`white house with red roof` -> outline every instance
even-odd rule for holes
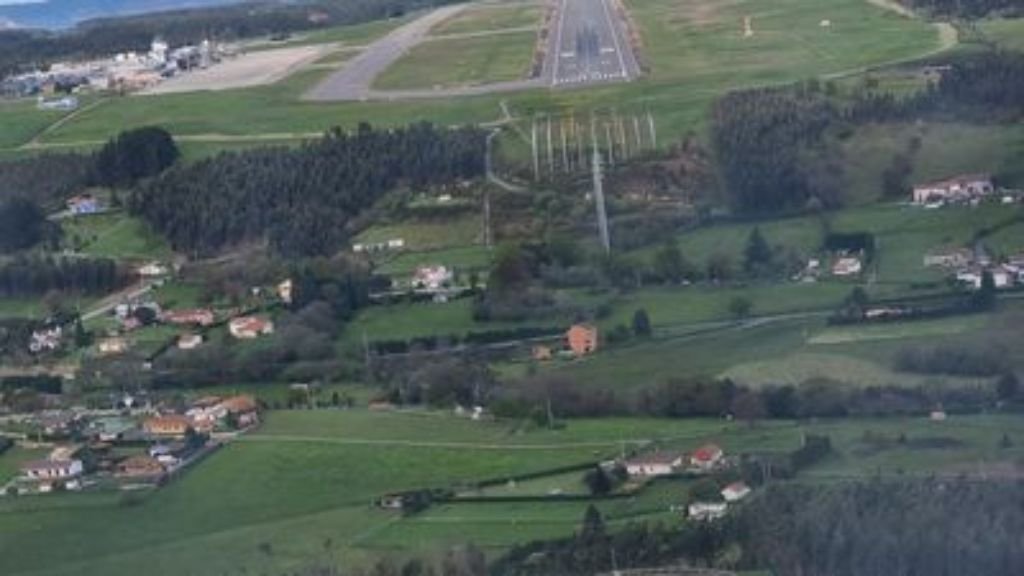
[[[693,452],[690,457],[690,466],[701,471],[709,471],[714,469],[720,465],[724,457],[724,452],[720,447],[714,444],[706,444]]]
[[[751,490],[744,482],[738,481],[730,484],[721,490],[721,494],[724,500],[729,503],[736,502],[743,499],[750,494]]]
[[[268,319],[255,316],[250,316],[246,317],[240,317],[233,319],[229,322],[229,331],[231,335],[238,339],[254,339],[264,335],[268,335],[274,333],[274,324]]]

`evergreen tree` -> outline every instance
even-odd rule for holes
[[[773,259],[773,251],[761,232],[759,227],[755,227],[750,233],[748,237],[744,253],[744,270],[749,274],[756,276],[760,276],[765,274],[770,271],[770,267]]]
[[[650,319],[645,309],[642,308],[635,310],[632,321],[632,329],[635,336],[640,337],[649,337],[652,333],[652,328]]]

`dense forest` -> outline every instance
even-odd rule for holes
[[[131,277],[112,260],[106,259],[57,259],[19,256],[0,266],[0,297],[42,296],[50,292],[70,292],[95,295],[106,294],[127,284]]]
[[[15,160],[0,162],[0,200],[18,197],[30,199],[48,210],[56,210],[63,201],[88,183],[93,173],[94,162],[91,156],[71,153],[61,154],[46,153]]]
[[[5,200],[0,200],[0,254],[16,252],[30,248],[47,239],[54,244],[59,236],[59,228],[48,222],[43,212],[36,203],[25,198],[15,197]]]
[[[100,57],[127,51],[147,51],[154,36],[161,36],[174,46],[197,42],[209,38],[228,40],[274,34],[282,34],[337,25],[354,24],[401,15],[408,11],[449,3],[445,0],[347,0],[343,2],[316,0],[297,2],[282,2],[269,0],[223,6],[87,21],[68,32],[56,33],[20,30],[0,31],[0,78],[12,73],[46,65],[59,59]]]
[[[899,0],[904,4],[911,8],[925,11],[938,16],[947,17],[977,18],[992,14],[1011,15],[1018,15],[1024,12],[1024,1],[1020,0]]]
[[[343,247],[350,231],[346,227],[354,217],[400,183],[415,187],[455,183],[458,179],[478,177],[484,170],[484,132],[474,129],[447,130],[423,123],[395,130],[375,130],[363,123],[353,134],[333,129],[325,138],[297,149],[271,148],[223,154],[191,165],[179,166],[142,185],[130,198],[129,207],[169,239],[174,249],[191,254],[208,255],[226,247],[247,242],[267,242],[276,252],[288,256],[327,255]]]
[[[914,482],[873,482],[837,485],[778,484],[744,508],[739,528],[746,562],[760,568],[769,567],[777,574],[812,576],[858,576],[870,574],[893,576],[1008,576],[1020,574],[1024,559],[1024,484],[1013,482],[934,479]]]
[[[869,91],[859,92],[844,100],[836,97],[838,88],[831,82],[823,85],[815,80],[788,87],[751,90],[729,93],[714,104],[712,116],[712,145],[721,178],[735,211],[747,214],[764,214],[833,207],[841,204],[841,158],[834,136],[849,133],[859,125],[875,122],[927,119],[944,120],[952,119],[982,122],[1015,122],[1024,117],[1024,53],[987,51],[952,57],[939,81],[914,94],[901,98]]]

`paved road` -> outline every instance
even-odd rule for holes
[[[312,89],[305,97],[309,100],[318,101],[361,100],[370,98],[372,91],[370,87],[375,78],[425,37],[432,27],[453,16],[465,8],[465,3],[439,8],[411,22],[400,27],[371,44],[360,54],[347,62],[343,68]]]
[[[618,16],[613,0],[560,0],[559,6],[548,52],[550,85],[554,87],[604,82],[627,81],[636,77],[640,71],[629,42],[625,22]]]

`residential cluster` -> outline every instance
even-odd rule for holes
[[[972,248],[952,246],[935,249],[924,256],[923,265],[927,268],[937,268],[946,272],[950,279],[967,288],[977,290],[981,288],[986,273],[990,275],[995,289],[1004,289],[1024,284],[1024,251],[999,260],[991,256],[980,244]]]
[[[186,407],[146,406],[133,409],[134,401],[128,401],[122,410],[73,410],[41,412],[27,417],[5,433],[14,436],[28,449],[48,450],[46,457],[22,463],[19,475],[0,491],[4,495],[36,494],[67,490],[135,489],[141,486],[156,486],[218,447],[223,441],[260,424],[259,405],[251,395],[224,397],[209,396],[196,400]]]
[[[676,475],[695,476],[704,476],[724,471],[732,467],[734,463],[729,460],[720,446],[710,443],[702,446],[688,454],[676,452],[655,452],[638,455],[627,459],[622,463],[631,481],[647,481],[651,479]],[[699,498],[689,503],[685,510],[687,517],[693,520],[702,521],[714,520],[725,516],[729,505],[740,501],[751,493],[751,488],[741,481],[728,482],[719,491],[719,498]]]

